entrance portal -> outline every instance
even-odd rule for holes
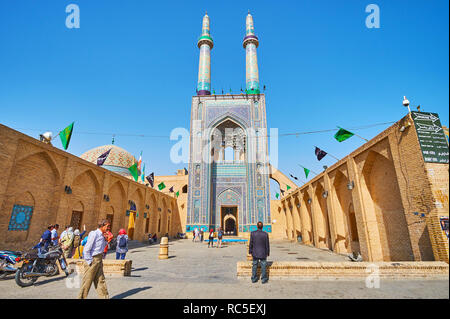
[[[225,236],[227,235],[232,236],[237,236],[238,232],[237,206],[222,206],[221,209],[221,227],[223,231]]]

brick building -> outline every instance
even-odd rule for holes
[[[0,242],[2,249],[26,249],[37,243],[48,224],[71,225],[78,228],[85,224],[88,230],[94,230],[99,219],[108,218],[112,223],[112,232],[117,235],[119,228],[126,228],[133,239],[144,240],[147,233],[157,233],[159,238],[168,232],[171,237],[182,231],[176,200],[173,196],[162,193],[119,174],[56,148],[0,124]]]

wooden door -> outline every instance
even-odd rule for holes
[[[72,226],[74,230],[77,229],[79,229],[80,231],[81,226],[82,216],[83,212],[79,211],[73,211],[72,214],[71,219],[70,226]]]

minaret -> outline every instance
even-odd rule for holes
[[[213,40],[210,34],[210,24],[209,17],[206,13],[203,18],[202,29],[202,34],[198,40],[198,46],[200,50],[199,68],[197,90],[197,95],[211,95],[211,75],[210,68],[211,70],[210,57],[210,52],[213,47]]]
[[[259,77],[257,61],[257,56],[256,49],[259,44],[258,37],[255,35],[254,30],[253,18],[249,12],[246,18],[246,35],[243,41],[243,46],[246,51],[246,94],[260,94],[259,83]]]

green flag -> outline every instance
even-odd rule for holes
[[[180,196],[179,195],[179,191],[176,192],[176,197]]]
[[[353,133],[348,131],[342,128],[339,128],[339,130],[334,136],[335,139],[339,142],[345,141],[347,139],[353,136],[355,134]]]
[[[135,181],[139,181],[138,180],[139,173],[137,167],[137,163],[135,163],[130,167],[128,169],[133,177],[134,177]]]
[[[68,150],[67,149],[69,145],[72,134],[74,122],[72,123],[59,133],[59,134],[64,150]]]
[[[161,190],[165,188],[166,187],[164,183],[162,182],[158,185],[158,189]]]
[[[291,188],[288,184],[287,186],[287,190],[291,189]]]
[[[310,170],[304,167],[304,170],[306,178],[308,178],[308,173],[309,175]]]
[[[278,193],[276,193],[276,198],[278,199],[280,194]]]

